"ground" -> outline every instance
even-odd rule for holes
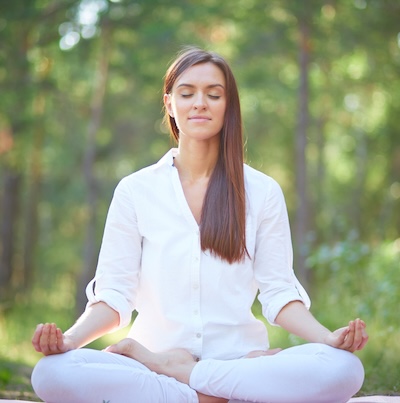
[[[30,379],[32,368],[26,365],[0,361],[0,399],[10,400],[41,401],[34,393],[30,383]],[[374,398],[359,398],[354,400],[355,403],[384,403],[388,402],[393,403],[400,403],[400,397],[378,397]]]
[[[17,399],[31,401],[39,401],[38,397],[34,393],[30,383],[30,379],[32,368],[26,365],[12,363],[0,361],[0,399],[4,399],[17,400]]]

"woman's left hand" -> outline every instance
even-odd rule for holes
[[[363,349],[366,344],[368,340],[368,336],[365,330],[366,325],[365,322],[360,319],[353,320],[355,321],[350,321],[348,326],[338,329],[326,336],[325,343],[333,347],[345,350],[352,352]]]

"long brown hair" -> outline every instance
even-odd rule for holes
[[[170,94],[176,80],[184,71],[193,66],[204,63],[213,63],[224,73],[226,84],[226,108],[223,126],[221,132],[218,160],[211,176],[203,204],[200,225],[202,251],[209,250],[213,254],[231,263],[242,261],[247,253],[246,245],[246,227],[245,223],[246,213],[243,162],[243,140],[242,125],[239,96],[236,81],[228,64],[222,57],[212,52],[205,51],[199,48],[189,47],[180,52],[167,71],[164,81],[164,94]],[[177,142],[179,141],[179,130],[173,117],[166,110],[164,119],[170,128],[171,137]]]

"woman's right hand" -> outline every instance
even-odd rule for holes
[[[33,346],[37,352],[40,352],[46,356],[48,355],[59,354],[64,353],[75,348],[71,340],[65,335],[62,332],[54,323],[48,323],[44,324],[39,324],[36,329],[34,333],[32,338],[32,342]]]

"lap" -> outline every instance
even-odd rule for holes
[[[111,353],[103,351],[85,348],[72,350],[63,354],[52,355],[42,358],[42,361],[53,362],[59,365],[66,365],[70,364],[75,365],[77,364],[105,366],[121,366],[151,372],[148,368],[139,362],[131,358],[118,354]]]

